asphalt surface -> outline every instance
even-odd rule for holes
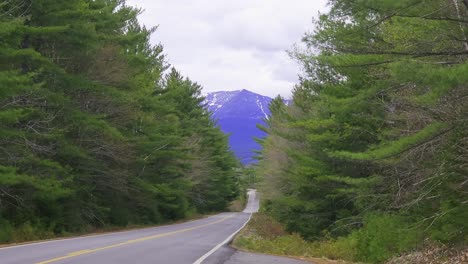
[[[312,263],[299,260],[284,257],[274,256],[262,254],[256,254],[237,251],[227,260],[222,263],[227,264],[283,264],[310,264]]]
[[[46,264],[52,263],[57,264],[76,264],[80,263],[118,264],[122,263],[147,264],[164,263],[173,264],[181,264],[200,263],[218,251],[222,253],[222,246],[229,241],[231,237],[245,225],[252,213],[258,210],[258,199],[254,190],[250,190],[248,203],[244,212],[240,213],[223,213],[203,219],[177,224],[136,230],[92,236],[42,242],[16,246],[0,248],[0,264],[25,264],[29,263]]]
[[[259,199],[258,194],[256,191],[256,190],[249,189],[248,192],[248,199],[246,207],[244,211],[242,212],[247,213],[254,213],[258,212],[259,208]]]
[[[203,264],[310,264],[312,263],[299,260],[283,257],[262,254],[258,254],[246,252],[238,251],[226,244],[219,248],[203,261]],[[249,199],[246,207],[243,213],[253,213],[258,212],[259,208],[259,198],[257,193],[253,190],[249,190],[248,195]]]

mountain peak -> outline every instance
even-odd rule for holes
[[[264,137],[265,133],[257,128],[257,124],[264,124],[264,120],[268,119],[269,113],[269,104],[272,98],[258,94],[242,88],[242,90],[213,92],[206,95],[205,104],[209,111],[213,113],[213,118],[217,120],[222,131],[230,135],[229,139],[231,148],[239,159],[245,164],[253,163],[254,151],[259,150],[260,146],[255,142],[254,137]]]
[[[215,118],[221,115],[221,116],[242,117],[254,119],[259,119],[268,118],[269,113],[268,110],[268,105],[272,99],[268,97],[244,89],[239,91],[216,92],[210,93],[206,96],[205,101],[207,107],[213,114]]]

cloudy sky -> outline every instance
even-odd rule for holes
[[[286,50],[291,49],[294,43],[299,43],[304,32],[312,30],[312,18],[317,16],[319,11],[324,12],[326,0],[164,0],[128,0],[127,4],[140,7],[146,11],[140,16],[140,21],[149,27],[159,26],[157,31],[152,38],[153,44],[162,43],[170,64],[177,68],[181,72],[204,87],[204,92],[247,89],[268,96],[275,96],[279,94],[285,97],[289,97],[293,86],[297,81],[297,76],[300,70],[297,64],[287,56]]]

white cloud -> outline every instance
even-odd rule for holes
[[[319,10],[325,10],[325,0],[240,0],[236,1],[224,0],[128,0],[127,4],[142,7],[145,11],[140,17],[141,22],[149,27],[160,25],[152,39],[152,43],[162,43],[170,63],[185,75],[203,86],[205,92],[224,90],[232,90],[247,89],[262,94],[270,96],[282,95],[288,97],[299,73],[299,68],[294,61],[288,58],[286,50],[291,48],[293,44],[299,42],[302,34],[312,28],[312,18],[317,16]]]

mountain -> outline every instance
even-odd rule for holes
[[[267,135],[264,132],[257,128],[257,124],[264,124],[263,120],[268,118],[269,114],[269,110],[268,106],[272,98],[264,96],[245,90],[237,91],[223,91],[206,94],[205,103],[209,111],[213,112],[213,117],[218,123],[221,129],[225,133],[230,134],[229,142],[231,148],[243,164],[249,164],[254,162],[254,151],[260,149],[260,145],[254,140],[254,137],[263,137]]]

